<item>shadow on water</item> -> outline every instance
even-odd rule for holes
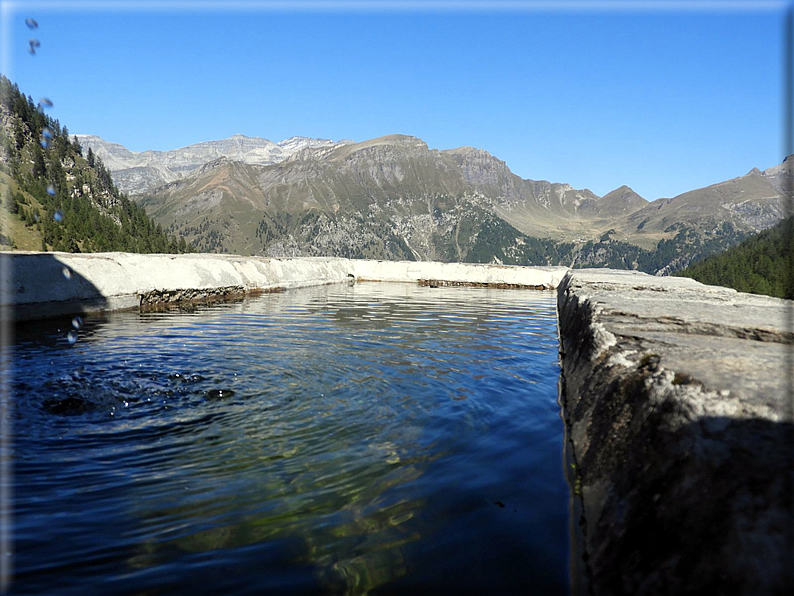
[[[93,284],[60,261],[56,255],[48,253],[20,254],[2,252],[0,256],[0,418],[0,447],[2,454],[0,465],[0,493],[2,497],[0,526],[0,548],[2,555],[0,566],[0,591],[5,591],[13,577],[13,564],[11,556],[14,546],[10,531],[13,526],[13,515],[9,510],[13,508],[12,486],[14,482],[13,426],[11,421],[16,409],[16,392],[11,386],[15,367],[14,352],[15,321],[26,319],[39,319],[57,314],[79,313],[86,309],[100,309],[106,306],[107,300]],[[81,326],[82,321],[79,316],[70,321],[63,334],[66,342],[73,342],[77,336],[77,327]],[[58,301],[45,303],[41,301]]]
[[[98,311],[107,307],[108,301],[94,284],[65,263],[55,253],[40,253],[28,254],[2,253],[0,267],[6,277],[4,281],[5,298],[2,311],[3,323],[6,328],[6,341],[24,345],[33,338],[43,346],[52,347],[73,344],[91,332],[89,328],[84,328],[83,314],[87,311]],[[68,396],[63,398],[55,398],[44,401],[53,413],[66,414],[80,413],[90,408],[90,404],[81,397]],[[9,372],[13,373],[14,363],[13,347],[5,346],[11,350]]]

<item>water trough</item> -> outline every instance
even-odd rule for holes
[[[562,373],[560,400],[567,429],[569,475],[573,496],[572,530],[577,539],[572,564],[575,592],[598,594],[647,594],[693,592],[761,594],[784,593],[794,588],[794,442],[791,388],[792,359],[791,302],[702,285],[690,279],[653,277],[638,272],[540,267],[373,261],[332,258],[267,259],[217,255],[170,255],[19,253],[1,255],[5,278],[0,298],[5,316],[21,321],[72,313],[155,307],[185,301],[208,301],[350,280],[452,285],[557,289]]]

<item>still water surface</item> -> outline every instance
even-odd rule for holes
[[[14,594],[406,594],[413,593],[552,594],[568,592],[568,492],[562,464],[562,425],[556,400],[559,371],[553,292],[357,284],[294,291],[223,305],[169,313],[120,313],[86,319],[75,344],[68,342],[69,318],[19,327],[14,352]]]

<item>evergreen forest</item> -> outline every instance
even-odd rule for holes
[[[47,100],[36,103],[4,76],[0,75],[0,184],[4,227],[0,236],[0,244],[3,249],[79,252],[120,251],[142,253],[179,253],[192,252],[194,248],[183,239],[170,236],[146,214],[143,209],[118,190],[102,160],[90,150],[85,154],[76,138],[70,138],[67,127],[45,114]]]
[[[761,294],[790,299],[794,299],[794,274],[792,276],[794,231],[794,215],[780,222],[773,227],[754,235],[737,245],[692,265],[677,274],[695,279],[706,284],[730,287],[742,292]]]

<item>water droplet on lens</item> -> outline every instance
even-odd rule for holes
[[[56,191],[54,185],[51,184],[47,186],[46,191],[51,196],[55,195]],[[56,210],[56,214],[61,212],[57,211]]]
[[[67,339],[70,344],[72,344],[76,343],[78,339],[78,335],[76,331],[70,331],[67,335]]]
[[[42,137],[41,141],[40,142],[41,146],[46,149],[49,145],[49,141],[46,139]]]
[[[62,272],[64,277],[68,280],[72,278],[72,274],[71,270],[67,267],[63,267]]]
[[[34,29],[38,28],[38,24],[36,20],[33,18],[31,18],[30,17],[25,19],[25,23],[29,29]]]
[[[48,127],[43,127],[42,130],[41,134],[42,138],[45,138],[49,140],[53,138],[54,134],[52,130]]]
[[[79,329],[83,326],[83,321],[81,317],[79,316],[75,316],[72,320],[72,325],[74,329]]]
[[[38,104],[40,108],[50,108],[54,106],[53,102],[48,98],[44,97],[39,100]]]

